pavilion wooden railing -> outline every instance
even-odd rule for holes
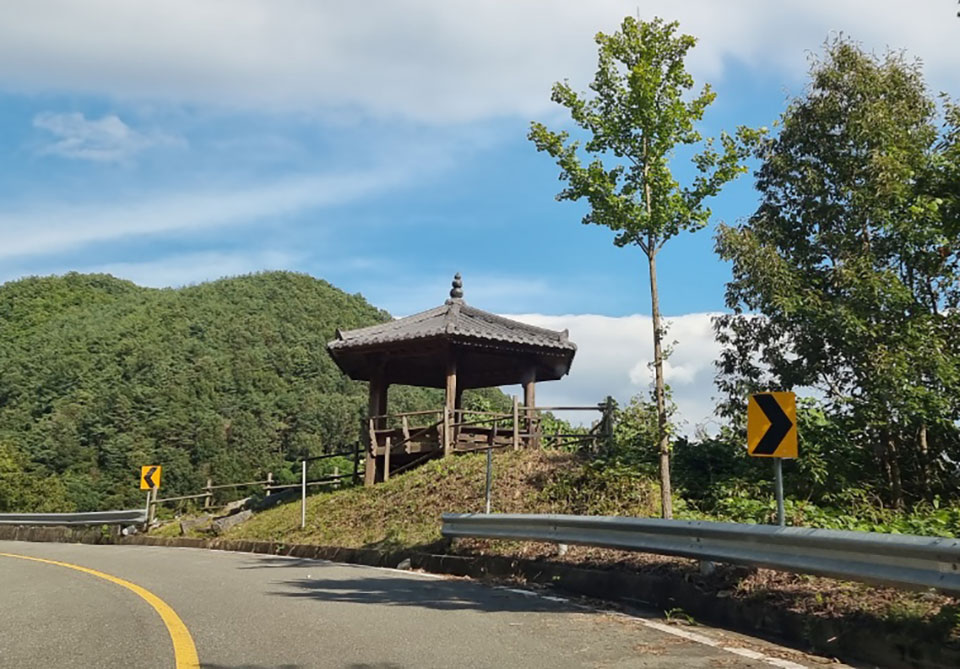
[[[601,415],[600,420],[594,422],[590,428],[573,428],[577,431],[570,433],[561,433],[559,425],[555,432],[546,432],[540,425],[540,439],[544,440],[544,444],[553,447],[576,447],[581,450],[586,447],[595,452],[603,445],[609,445],[613,438],[614,414],[616,406],[612,398],[607,398],[604,402],[590,406],[558,406],[536,407],[536,411],[543,413],[583,411],[599,411]]]
[[[527,407],[515,401],[510,413],[468,409],[441,409],[395,413],[369,417],[367,423],[368,438],[373,454],[383,456],[383,479],[388,480],[391,475],[413,467],[438,454],[462,453],[493,448],[500,449],[510,447],[517,451],[524,444],[530,447],[548,446],[595,450],[612,439],[614,403],[609,397],[604,403],[587,406]],[[571,432],[561,432],[559,427],[553,432],[544,432],[545,412],[599,411],[602,419],[594,422],[590,428],[576,428]],[[397,467],[391,467],[391,457],[400,454],[418,456]]]
[[[445,425],[447,412],[443,410],[427,410],[368,417],[368,428],[370,444],[374,454],[382,447],[384,451],[383,480],[389,480],[391,472],[390,460],[392,451],[400,446],[409,451],[408,445],[421,437],[425,437],[435,430]],[[424,426],[413,426],[412,431],[409,418],[421,418],[425,416],[434,416],[438,414],[443,415],[441,419]],[[401,439],[393,443],[397,428],[389,427],[377,427],[394,421],[400,420]],[[421,458],[414,459],[419,463],[434,455],[437,449],[427,450]],[[413,464],[408,462],[404,465],[403,469],[409,468]],[[392,473],[397,473],[401,468],[397,468]]]

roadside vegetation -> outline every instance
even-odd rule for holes
[[[555,159],[566,187],[556,198],[588,201],[583,223],[611,227],[617,246],[639,246],[651,278],[655,384],[651,399],[637,397],[620,413],[618,441],[593,467],[658,474],[664,516],[670,516],[669,504],[686,504],[686,512],[755,523],[771,519],[768,464],[747,459],[744,452],[746,405],[750,393],[792,389],[809,397],[799,408],[800,458],[785,466],[789,519],[805,525],[957,535],[960,498],[960,106],[946,94],[937,95],[926,86],[921,65],[900,52],[868,53],[848,37],[831,38],[811,61],[808,85],[767,128],[722,133],[716,145],[701,139],[702,118],[713,97],[708,85],[697,95],[683,62],[697,40],[677,32],[678,25],[627,18],[613,35],[598,34],[598,71],[587,92],[578,95],[567,81],[554,85],[552,99],[568,110],[576,127],[556,133],[534,122],[529,139]],[[669,389],[662,386],[668,324],[659,324],[655,253],[671,237],[706,226],[712,212],[702,203],[747,166],[751,166],[760,203],[738,223],[717,225],[716,252],[733,270],[726,292],[727,313],[713,319],[722,352],[717,362],[718,414],[724,421],[718,435],[697,434],[687,440],[670,420]],[[693,159],[692,182],[681,186],[670,169],[681,164],[674,148]]]

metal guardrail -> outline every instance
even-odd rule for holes
[[[443,535],[450,538],[467,537],[543,541],[621,549],[760,567],[907,588],[934,588],[948,594],[960,595],[960,539],[778,526],[597,516],[502,514],[443,514]]]
[[[120,524],[141,524],[145,522],[147,514],[145,509],[133,510],[71,513],[39,513],[35,514],[17,513],[6,513],[0,514],[0,525],[47,526],[86,526]]]

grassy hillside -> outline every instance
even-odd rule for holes
[[[300,503],[282,505],[258,514],[232,531],[232,538],[269,539],[350,547],[372,546],[407,547],[431,543],[440,539],[440,515],[444,512],[478,512],[484,509],[486,455],[481,453],[437,460],[371,488],[354,488],[308,497],[307,528],[300,530]],[[587,466],[570,453],[551,451],[498,452],[493,459],[494,476],[492,506],[496,512],[568,513],[648,516],[659,515],[656,489],[648,479],[636,476],[607,475]]]
[[[365,385],[345,379],[324,349],[337,328],[354,328],[388,320],[389,314],[326,283],[305,275],[279,272],[238,277],[174,290],[148,289],[104,275],[67,274],[61,277],[29,278],[0,286],[0,510],[88,510],[129,507],[143,502],[136,483],[140,464],[164,464],[163,493],[197,492],[208,476],[227,483],[261,477],[268,470],[285,470],[299,456],[333,449],[355,441],[366,402]],[[391,388],[391,408],[400,411],[439,405],[437,390]],[[499,391],[488,391],[487,402],[507,402]]]

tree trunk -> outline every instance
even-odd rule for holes
[[[886,449],[890,467],[893,499],[892,500],[894,507],[899,510],[904,508],[904,498],[900,465],[899,460],[899,455],[895,437],[892,431],[887,433]]]
[[[888,490],[893,490],[893,477],[891,471],[889,460],[885,445],[887,438],[885,430],[878,434],[874,435],[871,441],[873,445],[874,456]]]
[[[655,387],[655,396],[658,418],[658,445],[660,472],[662,517],[666,519],[672,518],[672,495],[670,475],[669,433],[667,427],[667,415],[663,369],[661,316],[660,318],[656,268],[656,251],[655,240],[651,234],[648,243],[648,262],[650,281],[654,353]]]
[[[918,439],[921,481],[923,498],[928,500],[932,499],[932,476],[930,464],[929,450],[926,423],[922,423],[919,430]]]

